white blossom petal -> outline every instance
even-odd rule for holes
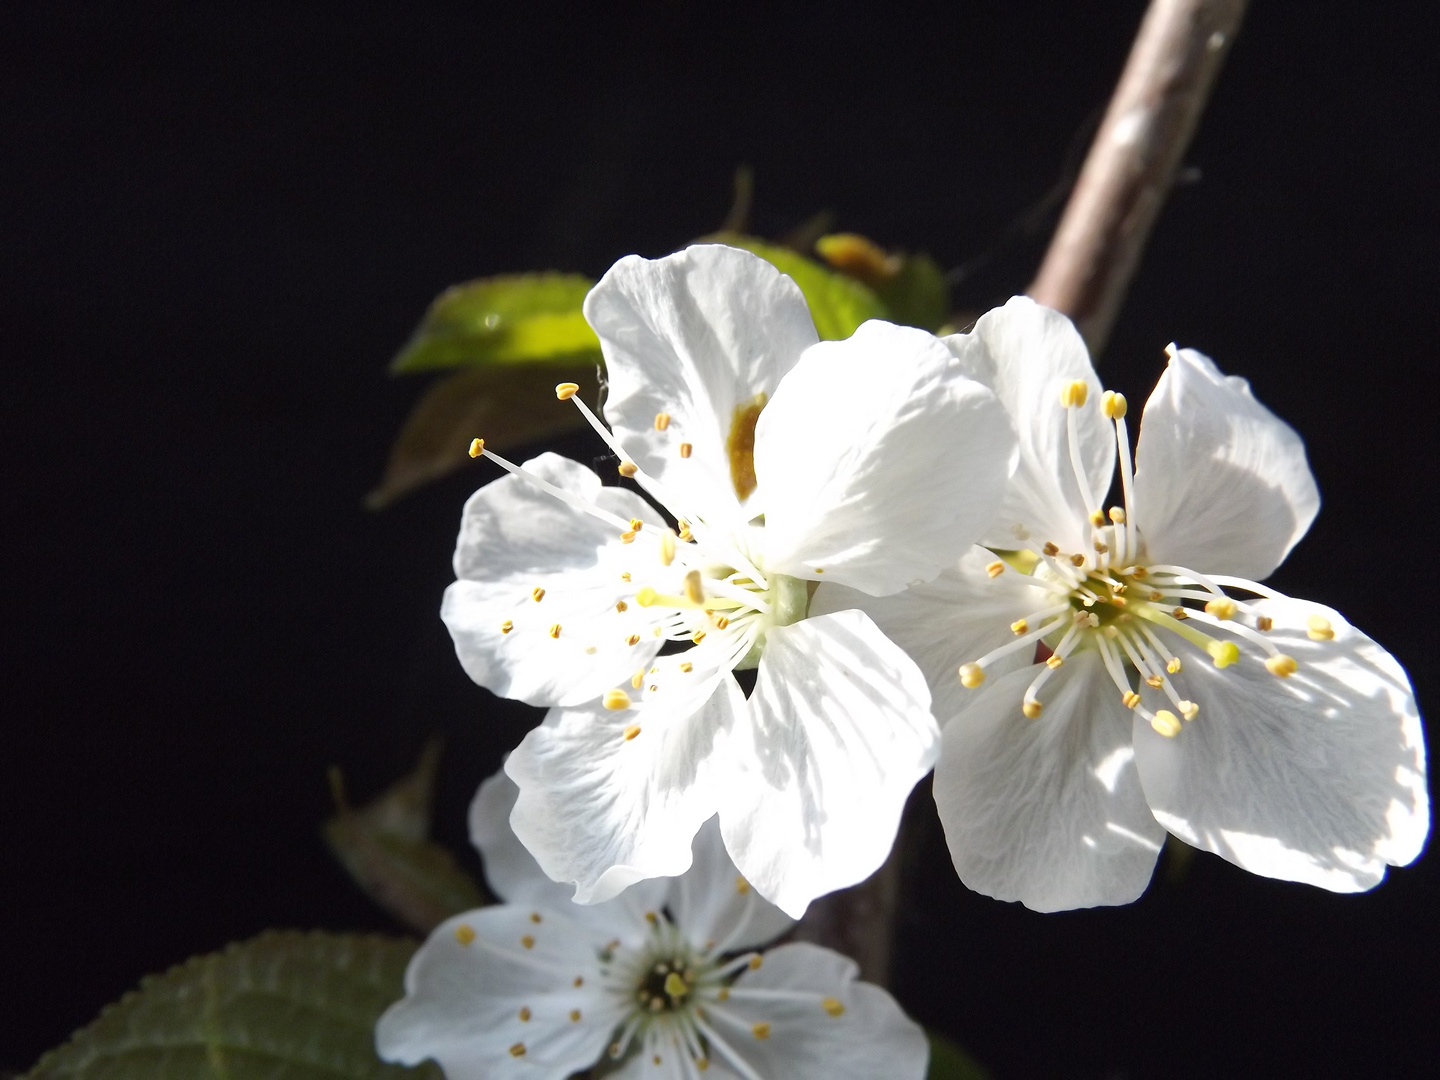
[[[692,866],[686,873],[671,880],[667,904],[677,925],[683,928],[690,940],[699,943],[714,942],[719,951],[726,952],[756,948],[776,939],[794,926],[794,920],[762,897],[740,874],[726,850],[717,818],[713,818],[701,827],[694,840]]]
[[[467,502],[454,558],[457,580],[446,591],[441,611],[466,674],[498,695],[537,705],[578,704],[599,695],[657,652],[660,643],[651,635],[657,616],[633,603],[620,610],[616,603],[634,590],[620,576],[643,556],[621,542],[616,528],[570,505],[512,474],[481,487]],[[525,463],[525,468],[551,484],[623,517],[658,522],[655,512],[637,494],[616,488],[603,489],[591,469],[549,452]],[[640,634],[641,644],[630,647],[628,637]]]
[[[922,1080],[928,1067],[929,1047],[923,1031],[882,988],[857,981],[858,967],[852,960],[830,950],[806,943],[792,943],[766,952],[761,968],[741,973],[724,1008],[708,1009],[713,1027],[760,1077],[798,1080]],[[764,1039],[755,1037],[756,1024],[767,1025]],[[711,1051],[717,1063],[726,1056]]]
[[[934,781],[934,795],[956,870],[967,887],[1002,900],[1017,900],[1036,911],[1131,903],[1145,890],[1165,835],[1148,809],[1135,767],[1130,717],[1095,650],[1074,653],[1045,685],[1042,715],[1031,721],[1020,711],[1023,692],[1042,666],[1013,672],[974,691],[973,703],[947,725]]]
[[[1067,409],[1060,404],[1062,389],[1073,380],[1085,381],[1089,390],[1089,405],[1075,410],[1081,459],[1093,493],[1102,500],[1110,485],[1116,442],[1099,406],[1099,383],[1082,338],[1068,318],[1025,297],[1014,297],[1002,307],[982,315],[971,332],[942,339],[960,360],[964,371],[993,390],[1006,407],[1019,435],[1019,463],[991,529],[978,541],[987,546],[1012,550],[1033,537],[1037,545],[1049,540],[1068,552],[1088,549],[1088,512],[1075,479],[1067,435]]]
[[[745,721],[735,725],[734,776],[722,791],[721,824],[727,847],[740,870],[760,892],[792,917],[800,917],[813,898],[865,879],[881,865],[891,848],[907,795],[933,764],[938,748],[938,730],[929,709],[930,696],[919,668],[860,611],[851,610],[808,619],[770,631]]]
[[[869,320],[848,340],[824,342],[809,348],[783,380],[760,417],[755,432],[754,465],[763,494],[766,568],[796,577],[839,582],[878,596],[898,591],[914,581],[930,580],[956,559],[989,525],[1015,461],[1015,436],[1005,410],[992,392],[960,372],[959,364],[940,341],[922,330]]]
[[[1014,639],[1009,626],[1019,618],[1053,604],[1048,592],[1034,583],[1034,579],[1007,567],[994,578],[985,569],[999,561],[991,551],[972,546],[956,564],[931,581],[890,596],[874,597],[830,582],[820,585],[808,608],[811,616],[858,607],[871,617],[888,638],[903,649],[923,671],[932,694],[932,710],[942,729],[958,711],[972,703],[974,694],[960,685],[957,668]],[[1033,662],[1033,647],[1004,656],[986,668],[991,678]]]
[[[630,256],[617,261],[586,298],[583,312],[600,339],[610,387],[604,413],[618,439],[640,468],[709,512],[746,520],[731,474],[730,436],[737,409],[765,402],[806,347],[819,340],[802,293],[792,280],[755,254],[719,245],[696,245],[656,261]],[[654,422],[662,412],[669,420],[662,430]],[[682,442],[692,447],[689,457],[679,456]]]
[[[405,977],[406,997],[385,1011],[376,1027],[376,1046],[381,1059],[413,1066],[430,1057],[439,1062],[449,1080],[561,1080],[599,1060],[624,1012],[604,993],[596,949],[585,929],[557,914],[548,914],[536,925],[524,909],[506,905],[480,909],[449,919],[435,930],[411,960]],[[580,1009],[582,1023],[570,1020],[570,1011]]]
[[[1136,518],[1151,560],[1259,581],[1269,576],[1308,529],[1320,507],[1319,493],[1298,434],[1253,397],[1247,380],[1222,374],[1208,357],[1187,348],[1174,355],[1146,405],[1136,455]]]
[[[540,912],[553,910],[565,912],[569,919],[589,929],[598,944],[618,939],[628,945],[637,945],[649,935],[650,927],[644,916],[663,907],[668,883],[662,879],[639,882],[605,904],[579,905],[572,902],[573,886],[551,880],[516,836],[509,821],[520,790],[502,769],[482,783],[469,811],[470,838],[482,856],[485,879],[495,897],[510,904]]]
[[[1299,664],[1295,674],[1281,679],[1266,671],[1258,648],[1242,645],[1242,659],[1220,671],[1201,652],[1185,644],[1175,651],[1185,660],[1176,685],[1201,711],[1175,738],[1165,739],[1137,721],[1135,736],[1137,760],[1146,795],[1159,821],[1183,840],[1256,873],[1344,892],[1367,890],[1383,878],[1386,864],[1405,865],[1419,855],[1429,830],[1429,811],[1423,736],[1410,681],[1395,659],[1331,608],[1287,598],[1257,602],[1256,609],[1274,620],[1268,640]],[[1331,640],[1312,641],[1307,622],[1312,616],[1327,620],[1334,633]]]
[[[574,900],[587,904],[608,900],[641,879],[682,874],[691,864],[691,842],[700,825],[716,812],[714,776],[723,761],[727,735],[744,700],[732,678],[723,673],[709,682],[713,689],[686,710],[655,708],[609,710],[600,704],[551,710],[542,726],[531,731],[507,760],[505,770],[521,789],[510,824],[550,878],[576,884]],[[658,658],[664,681],[679,681],[677,656]]]

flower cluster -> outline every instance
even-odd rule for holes
[[[478,797],[474,827],[493,885],[512,903],[450,920],[416,956],[402,1001],[381,1021],[380,1046],[395,1061],[437,1057],[453,1075],[563,1075],[608,1060],[621,1075],[776,1077],[920,1076],[925,1042],[882,991],[855,983],[853,965],[811,946],[785,945],[765,958],[743,950],[779,934],[818,896],[865,879],[887,856],[909,791],[929,770],[955,868],[970,888],[1043,911],[1132,901],[1145,889],[1167,832],[1257,873],[1345,892],[1367,889],[1418,854],[1430,829],[1423,735],[1410,681],[1394,658],[1332,610],[1262,585],[1309,528],[1320,502],[1300,438],[1206,356],[1172,347],[1132,454],[1124,395],[1102,389],[1078,333],[1064,316],[1019,297],[948,339],[873,321],[842,342],[819,342],[799,288],[755,255],[701,245],[660,260],[622,259],[584,304],[607,360],[606,424],[561,384],[643,495],[551,453],[516,466],[476,441],[472,451],[509,471],[469,500],[442,613],[465,669],[481,686],[550,709]],[[734,673],[756,669],[748,694]]]

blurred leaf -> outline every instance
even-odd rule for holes
[[[888,253],[868,238],[851,232],[821,236],[815,243],[816,250],[831,267],[869,286],[886,306],[892,321],[932,331],[939,329],[950,317],[949,287],[944,270],[927,254]]]
[[[477,883],[457,865],[451,852],[428,839],[435,776],[442,744],[434,738],[425,747],[416,769],[363,809],[355,810],[346,806],[339,769],[331,770],[331,780],[340,809],[324,826],[323,834],[339,861],[367,894],[411,928],[425,933],[453,914],[480,906],[485,901]]]
[[[502,453],[509,447],[533,443],[582,427],[585,420],[574,407],[563,406],[555,400],[554,386],[564,381],[578,382],[591,402],[597,394],[596,365],[601,362],[598,347],[592,354],[564,364],[541,362],[525,365],[492,366],[449,376],[432,385],[415,405],[394,442],[380,485],[366,497],[366,506],[379,510],[403,494],[464,466],[474,467],[467,451],[472,438],[480,436]]]
[[[414,942],[370,936],[272,931],[214,954],[193,958],[162,975],[151,976],[60,1047],[44,1055],[24,1080],[374,1080],[439,1080],[441,1071],[430,1063],[416,1071],[382,1063],[374,1054],[373,1025],[384,1008],[403,995],[403,971],[415,948]]]
[[[599,342],[582,315],[581,304],[594,282],[584,276],[551,272],[496,276],[472,281],[447,288],[431,305],[409,341],[392,362],[391,372],[400,373],[440,368],[568,359],[598,355]]]
[[[866,286],[792,250],[736,233],[722,232],[703,238],[703,242],[722,243],[748,250],[764,258],[780,270],[793,278],[804,294],[820,337],[835,340],[847,338],[867,319],[888,317],[887,309],[873,291]]]
[[[927,1031],[931,1052],[927,1080],[990,1080],[990,1074],[971,1057],[951,1040],[932,1031]]]

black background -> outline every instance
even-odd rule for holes
[[[659,255],[720,224],[737,163],[755,166],[758,230],[775,236],[828,207],[840,226],[956,264],[984,260],[956,291],[957,305],[978,310],[1024,288],[1047,234],[1012,227],[1061,175],[1067,149],[1106,100],[1144,5],[1011,2],[839,15],[833,6],[762,13],[732,7],[634,6],[617,13],[534,4],[521,14],[477,4],[314,5],[129,2],[6,7],[0,215],[7,668],[0,787],[0,1067],[22,1068],[150,971],[270,927],[391,928],[327,858],[316,829],[329,807],[324,767],[339,762],[362,799],[405,770],[428,732],[448,736],[437,827],[458,848],[469,794],[539,714],[499,704],[460,672],[437,614],[462,499],[487,471],[441,483],[377,515],[361,509],[398,424],[423,383],[391,381],[384,367],[434,294],[451,282],[498,271],[553,267],[598,274],[624,252]],[[1189,157],[1201,178],[1173,194],[1101,369],[1106,380],[1143,401],[1172,339],[1208,351],[1305,435],[1326,504],[1314,529],[1275,579],[1279,587],[1338,606],[1408,666],[1423,705],[1435,702],[1434,472],[1436,32],[1406,4],[1260,4],[1250,13]],[[913,1014],[961,1039],[1001,1079],[1034,1076],[1417,1075],[1435,1062],[1436,859],[1430,855],[1358,898],[1253,878],[1207,855],[1127,908],[1042,916],[965,892],[934,833],[912,871],[895,990]],[[566,446],[583,459],[600,448],[583,438]]]

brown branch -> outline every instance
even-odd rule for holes
[[[1247,0],[1151,0],[1118,84],[1029,296],[1074,318],[1094,355],[1102,350],[1147,241],[1244,12]]]

